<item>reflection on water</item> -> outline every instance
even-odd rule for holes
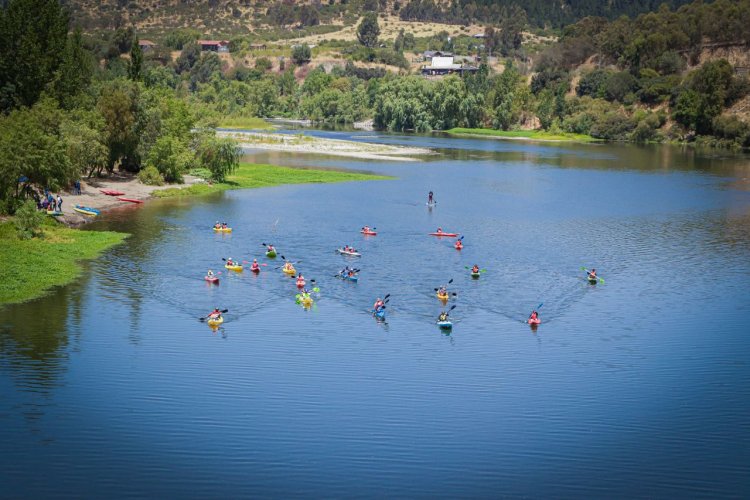
[[[750,272],[750,194],[736,186],[746,174],[747,157],[657,146],[548,144],[416,136],[313,132],[319,134],[439,148],[438,154],[416,163],[378,162],[267,152],[252,153],[257,162],[377,171],[398,177],[394,181],[295,186],[227,192],[204,198],[164,200],[110,212],[92,227],[128,231],[133,237],[90,264],[79,281],[35,302],[0,309],[0,437],[3,443],[3,487],[13,497],[55,496],[70,491],[79,496],[472,496],[739,496],[749,471],[742,442],[750,397],[748,323]],[[309,311],[294,303],[294,281],[280,273],[281,259],[265,259],[261,242],[272,243],[321,289]],[[333,250],[346,243],[356,246],[364,255],[353,263],[362,270],[356,285],[333,277],[349,261]],[[434,322],[442,307],[433,290],[451,279],[453,331],[440,331]],[[225,272],[222,257],[267,263],[260,274]],[[426,236],[438,226],[464,234],[465,249],[456,252],[451,240]],[[226,308],[225,323],[215,331],[197,319],[215,307]],[[390,294],[386,321],[377,321],[370,312],[373,299]],[[596,267],[606,283],[589,285],[580,267]],[[232,223],[233,234],[215,234],[208,228],[218,219]],[[529,312],[538,305],[543,323],[535,329],[524,323]],[[219,286],[208,286],[202,278],[208,268],[221,273]],[[364,239],[357,231],[365,224],[378,228],[378,236]],[[424,204],[427,191],[435,190],[438,205],[430,211]],[[468,275],[473,263],[488,270],[476,281]]]

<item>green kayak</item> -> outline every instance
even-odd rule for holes
[[[276,251],[269,251],[267,252],[266,253],[266,257],[271,258],[275,258],[277,255]]]

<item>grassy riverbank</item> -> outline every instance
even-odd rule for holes
[[[564,142],[596,142],[600,140],[584,134],[564,133],[566,132],[555,133],[533,130],[515,130],[507,131],[490,129],[472,128],[454,128],[444,132],[448,134],[460,136],[484,136],[500,138],[511,139]]]
[[[101,231],[86,231],[66,228],[50,221],[44,225],[44,237],[27,240],[18,240],[16,233],[16,228],[12,222],[0,222],[0,260],[3,264],[2,275],[0,282],[0,304],[23,302],[46,294],[50,288],[70,283],[80,275],[81,270],[80,261],[94,258],[110,247],[122,242],[128,235],[121,233]]]
[[[218,127],[226,129],[255,130],[273,130],[274,128],[271,124],[261,118],[251,117],[223,117]]]
[[[153,196],[160,197],[199,195],[234,189],[258,188],[288,184],[325,183],[373,180],[386,180],[392,178],[384,176],[363,173],[293,168],[264,164],[241,163],[237,170],[227,178],[226,182],[211,184],[196,184],[183,188],[170,188],[153,192]]]

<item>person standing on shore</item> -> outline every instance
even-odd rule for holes
[[[57,195],[57,211],[62,212],[62,208],[63,200],[59,192]]]

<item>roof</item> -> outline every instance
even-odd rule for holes
[[[199,40],[196,42],[200,45],[225,45],[229,44],[229,40]]]
[[[436,51],[428,50],[423,52],[423,56],[428,57],[440,56],[444,56],[448,57],[454,55],[450,52],[447,52],[438,50]]]

